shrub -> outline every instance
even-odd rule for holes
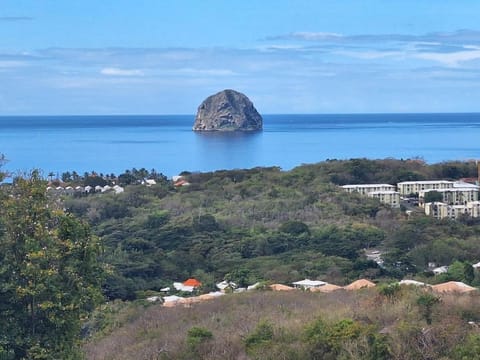
[[[397,283],[392,283],[390,284],[382,284],[378,289],[379,293],[384,296],[390,301],[394,301],[398,295],[401,289],[400,285]]]
[[[434,305],[435,305],[440,302],[440,298],[434,295],[429,293],[425,293],[425,294],[420,295],[417,300],[417,305],[419,305],[421,309],[423,317],[429,326],[432,322],[432,314]]]
[[[195,348],[199,345],[213,338],[213,336],[212,332],[207,329],[199,327],[193,327],[188,330],[187,335],[187,340],[186,340],[189,347],[194,348]]]
[[[476,360],[480,359],[480,334],[471,334],[466,340],[466,341],[459,345],[454,349],[452,359],[459,360]]]
[[[274,333],[272,324],[266,321],[262,321],[257,324],[257,326],[253,332],[247,336],[245,340],[245,344],[247,348],[247,350],[253,347],[264,344],[269,343],[273,339]]]

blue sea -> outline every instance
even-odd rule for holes
[[[278,166],[285,170],[307,163],[314,163],[329,159],[345,159],[363,157],[372,159],[387,158],[421,158],[430,163],[452,160],[480,159],[480,114],[473,113],[460,114],[386,114],[324,115],[264,115],[264,131],[252,133],[196,133],[191,130],[194,120],[194,115],[154,116],[49,116],[0,117],[0,152],[9,160],[4,169],[14,172],[40,169],[45,173],[61,174],[66,171],[112,173],[118,174],[127,169],[138,168],[154,169],[168,176],[177,174],[184,170],[205,172],[222,169],[249,168],[260,166]]]

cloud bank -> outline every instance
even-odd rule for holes
[[[134,76],[132,77],[144,76],[144,72],[142,70],[138,69],[124,69],[111,67],[108,67],[101,69],[100,72],[103,75],[112,76],[129,77]]]
[[[0,53],[0,70],[3,88],[0,92],[4,106],[0,111],[4,113],[194,113],[197,106],[206,96],[225,88],[234,88],[247,93],[263,113],[354,112],[411,112],[480,111],[478,99],[480,92],[480,30],[459,30],[447,33],[436,32],[418,35],[404,34],[359,34],[353,35],[325,32],[298,32],[276,35],[263,39],[253,48],[52,48],[20,53]]]

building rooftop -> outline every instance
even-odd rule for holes
[[[475,191],[479,189],[477,188],[465,187],[454,187],[456,188],[438,189],[429,189],[421,190],[420,193],[425,193],[434,191],[442,193],[445,192],[454,192],[471,191]]]
[[[293,282],[294,285],[301,286],[309,287],[322,286],[326,284],[326,282],[317,280],[313,280],[305,279],[306,280],[296,281],[298,282]]]
[[[394,185],[386,184],[348,184],[341,187],[346,188],[361,188],[378,187],[395,187]]]
[[[462,182],[458,181],[460,182],[455,182],[453,186],[454,186],[454,188],[474,189],[478,190],[479,188],[479,186],[477,185],[465,182]]]
[[[437,184],[441,183],[446,184],[452,184],[455,182],[444,180],[427,180],[423,181],[411,181],[399,182],[398,185],[405,185],[422,184]]]
[[[386,194],[384,195],[391,194],[400,194],[399,192],[395,191],[373,191],[375,192],[370,192],[369,195],[375,195],[378,194],[376,195]]]

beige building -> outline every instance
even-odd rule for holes
[[[368,193],[375,192],[396,191],[396,187],[394,185],[384,184],[353,184],[349,185],[343,185],[342,188],[346,191],[350,193],[357,192],[363,195],[367,195]]]
[[[473,201],[466,204],[470,216],[475,217],[480,217],[480,201]]]
[[[434,190],[435,189],[424,190],[419,192],[419,206],[423,207],[425,202],[424,200],[425,196],[428,192],[435,191],[442,195],[442,202],[448,205],[465,205],[469,202],[478,201],[478,187],[459,188],[440,189]]]
[[[418,195],[421,191],[430,190],[435,190],[448,189],[453,188],[455,183],[451,181],[441,180],[431,180],[427,181],[411,181],[401,182],[397,184],[397,187],[399,194],[407,196],[411,194],[415,194]]]
[[[463,215],[465,215],[469,216],[468,209],[466,205],[453,205],[447,207],[447,217],[451,219],[456,219]]]
[[[445,203],[439,202],[426,203],[424,209],[426,215],[434,217],[438,219],[442,219],[446,218],[453,219],[457,219],[461,216],[480,217],[480,201],[475,201],[473,202],[469,202],[465,205],[449,205]]]
[[[399,208],[400,206],[400,196],[399,192],[393,191],[373,191],[375,192],[370,192],[366,195],[369,197],[375,198],[379,199],[379,201],[385,204],[389,205],[394,208]]]
[[[444,203],[440,202],[430,202],[425,204],[424,209],[425,213],[427,216],[431,216],[437,219],[442,219],[447,217],[447,209],[448,205]]]

